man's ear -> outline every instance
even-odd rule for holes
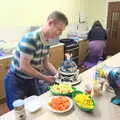
[[[54,23],[53,19],[49,19],[48,22],[49,27],[50,26]]]

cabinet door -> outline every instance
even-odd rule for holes
[[[60,66],[64,59],[64,45],[60,45],[60,46],[51,47],[50,50],[50,62],[57,68]]]
[[[79,65],[84,61],[87,55],[88,47],[88,40],[83,40],[79,42]]]
[[[3,81],[5,74],[6,74],[9,67],[9,66],[11,59],[12,58],[6,58],[8,59],[4,59],[0,60],[0,97],[4,98],[5,97],[4,90],[4,81]]]
[[[107,26],[107,33],[108,31],[107,39],[106,44],[107,42],[106,47],[107,55],[113,55],[119,52],[120,52],[120,2],[110,2],[108,6],[108,11]]]

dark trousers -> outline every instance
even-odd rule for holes
[[[5,77],[4,79],[4,83],[6,96],[6,101],[9,109],[11,110],[13,109],[13,105],[12,104],[14,100],[19,99],[25,99],[23,98],[28,97],[32,95],[39,95],[47,91],[48,89],[48,85],[50,84],[42,82],[41,81],[40,83],[38,79],[25,79],[21,78],[18,76],[13,72],[9,71]]]

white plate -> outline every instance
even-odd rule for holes
[[[81,81],[81,79],[77,79],[77,80],[71,82],[69,81],[61,81],[60,79],[56,79],[55,82],[59,84],[62,83],[66,83],[71,85],[75,85],[80,83]]]
[[[49,110],[56,113],[63,113],[68,111],[71,110],[72,106],[73,108],[73,103],[72,99],[68,98],[70,97],[62,96],[63,97],[64,97],[68,99],[70,103],[69,107],[65,110],[63,111],[56,110],[52,108],[49,104],[53,98],[61,97],[59,96],[54,96],[50,98],[47,104]]]
[[[61,68],[58,68],[59,73],[61,73],[63,75],[72,75],[80,73],[79,72],[79,70],[77,70],[74,72],[63,72],[59,69]]]
[[[23,101],[25,101],[25,108],[30,112],[35,112],[41,108],[42,106],[41,101],[39,101],[38,96],[32,95],[34,96],[31,96],[27,98]]]

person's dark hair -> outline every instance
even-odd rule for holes
[[[65,25],[68,25],[68,20],[66,16],[64,15],[66,14],[62,14],[64,13],[57,11],[52,12],[50,15],[49,15],[47,20],[52,19],[56,22],[56,23],[61,22],[65,23]]]
[[[99,20],[98,20],[96,21],[95,21],[92,27],[94,28],[95,27],[101,27],[102,28],[103,27]]]

